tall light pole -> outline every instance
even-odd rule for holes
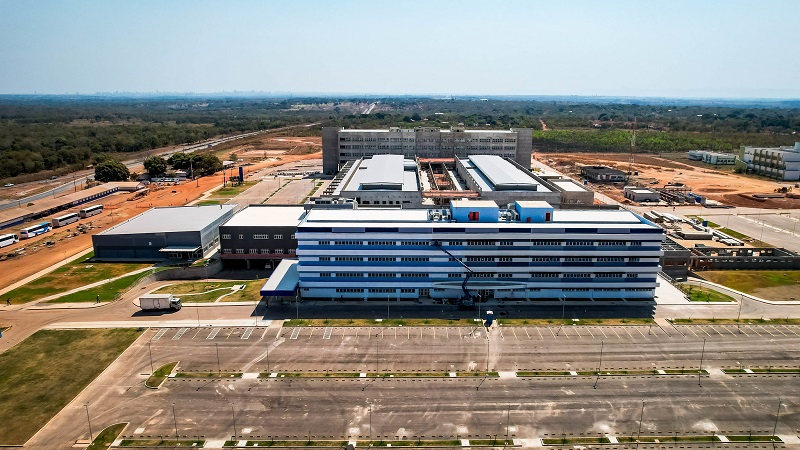
[[[642,424],[643,418],[643,414],[645,401],[643,400],[642,399],[642,404],[638,429],[637,438],[637,443],[636,447],[638,450],[641,433]]]
[[[776,433],[778,421],[779,421],[780,410],[782,405],[780,404],[782,403],[781,398],[779,398],[778,407],[776,414],[776,417],[773,429],[772,437],[771,439],[773,443],[773,449],[774,447],[774,437]]]
[[[372,442],[372,402],[368,401],[367,400],[369,411],[369,432],[370,446]]]
[[[176,443],[178,442],[179,438],[177,423],[176,415],[175,410],[175,404],[173,401],[172,405],[172,409],[174,422],[175,430]]]
[[[218,345],[219,344],[215,343],[216,354],[218,366],[218,375],[221,375],[221,369],[219,353]]]
[[[508,404],[507,409],[507,415],[506,434],[505,440],[504,444],[504,448],[507,444],[509,439],[510,418],[510,404]]]
[[[489,370],[490,366],[490,341],[489,336],[487,331],[487,336],[486,340],[487,344],[487,350],[486,369],[486,376],[488,377]]]
[[[380,334],[381,333],[376,333],[375,338],[376,336],[376,378],[379,372],[379,346],[378,337]]]
[[[600,355],[597,371],[596,375],[596,379],[595,383],[593,387],[595,390],[599,380],[599,378],[602,365],[602,359],[604,346],[604,342],[605,341],[601,340],[601,344]]]
[[[93,435],[91,425],[90,417],[88,407],[88,403],[85,403],[85,407],[87,418],[88,425],[90,436],[90,441],[93,441]]]
[[[150,361],[151,373],[152,375],[154,372],[154,368],[152,354],[151,346],[151,342],[148,342],[149,357]]]
[[[703,342],[703,348],[702,346],[700,365],[698,372],[698,385],[701,385],[701,380],[702,368],[704,357],[704,351],[706,340],[704,337]]]
[[[744,295],[742,292],[741,297],[741,299],[740,299],[737,317],[737,329],[741,334],[740,325],[740,321],[741,311],[744,300]]]
[[[233,421],[233,439],[236,440],[237,431],[235,411],[235,402],[231,402],[231,406]]]
[[[271,373],[270,366],[269,354],[270,352],[269,344],[268,343],[266,355],[267,365],[267,373],[269,374]]]

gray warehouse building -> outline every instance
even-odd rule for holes
[[[219,243],[219,226],[233,215],[233,205],[220,205],[216,206],[193,206],[158,208],[151,209],[137,216],[92,236],[95,258],[101,260],[126,260],[135,259],[151,261],[169,259],[192,260],[210,255]]]
[[[524,167],[529,168],[531,163],[532,145],[532,128],[515,128],[508,130],[469,130],[462,126],[455,126],[445,130],[435,127],[417,127],[413,129],[404,129],[397,127],[385,129],[346,129],[334,127],[323,127],[322,132],[323,158],[323,171],[327,174],[336,174],[345,163],[365,157],[382,154],[398,154],[410,159],[415,157],[432,158],[452,158],[478,154],[499,156],[512,159]]]

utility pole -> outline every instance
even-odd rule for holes
[[[601,340],[600,358],[599,361],[596,375],[596,379],[595,383],[593,387],[595,390],[599,380],[599,378],[602,365],[602,360],[604,345],[604,340]]]
[[[704,357],[704,351],[706,340],[704,337],[703,342],[703,348],[702,346],[700,365],[698,372],[698,384],[700,387],[701,383],[702,368]]]
[[[221,375],[221,368],[219,354],[218,345],[219,344],[215,343],[216,354],[217,358],[218,368],[218,375]]]
[[[504,448],[508,443],[509,438],[510,418],[510,404],[508,404],[507,411],[507,416],[506,435],[504,444]]]
[[[233,421],[233,440],[236,440],[237,431],[235,411],[235,402],[231,402],[231,406]]]
[[[148,342],[149,357],[150,361],[151,371],[151,376],[154,372],[154,368],[152,355],[151,346],[151,342]]]
[[[91,425],[90,417],[88,407],[88,403],[85,403],[85,407],[90,436],[90,441],[93,441],[93,435]],[[777,424],[777,419],[776,422]]]
[[[772,437],[771,439],[773,443],[773,448],[775,447],[775,443],[774,439],[775,433],[776,435],[777,426],[779,419],[780,411],[782,404],[781,398],[779,398],[778,407],[776,414],[776,417],[773,429]]]
[[[638,450],[641,433],[642,424],[643,418],[643,414],[645,401],[643,400],[642,399],[642,404],[638,429],[637,438],[637,443],[636,447]]]
[[[172,409],[174,422],[175,430],[176,443],[178,442],[179,438],[177,423],[176,415],[175,410],[175,404],[173,401],[172,405]]]

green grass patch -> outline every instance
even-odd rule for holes
[[[589,326],[597,326],[595,325],[610,326],[646,325],[655,323],[654,319],[650,318],[635,318],[581,319],[574,320],[572,319],[541,319],[501,318],[496,321],[504,326],[548,326],[573,325],[578,326],[582,325]]]
[[[708,220],[707,222],[707,226],[711,228],[720,228],[720,225],[712,221]],[[688,218],[692,218],[696,219],[702,223],[703,219],[702,217],[694,215],[689,215],[685,216]]]
[[[610,440],[606,437],[565,437],[561,438],[547,438],[541,440],[544,445],[559,445],[582,444],[609,444]]]
[[[757,290],[767,288],[796,285],[800,282],[800,270],[733,270],[731,271],[706,271],[702,272],[702,277],[707,280],[739,291],[751,294],[755,294]]]
[[[503,439],[469,439],[470,446],[503,446],[507,447],[510,446],[514,446],[513,441],[509,440],[507,441]]]
[[[747,242],[756,247],[775,247],[768,243],[751,237],[742,233],[730,229],[725,227],[722,227],[718,230],[734,238]]]
[[[270,447],[274,446],[279,447],[339,447],[343,448],[347,445],[347,441],[323,440],[254,440],[252,441],[246,441],[245,447]],[[226,441],[225,446],[230,447],[236,446],[238,441]]]
[[[123,447],[204,447],[206,440],[186,440],[164,439],[123,439],[118,446]]]
[[[162,366],[155,371],[145,382],[146,387],[154,388],[158,388],[169,375],[177,364],[177,362],[173,362]]]
[[[107,450],[113,442],[125,427],[128,423],[121,423],[119,424],[111,425],[103,430],[98,434],[87,448],[87,450]]]
[[[680,284],[681,290],[688,296],[690,301],[697,302],[735,302],[734,298],[711,289],[704,287],[683,283],[685,284]]]
[[[786,318],[775,318],[769,319],[765,318],[753,319],[739,319],[738,322],[736,318],[726,319],[715,318],[705,319],[701,318],[697,319],[687,318],[681,318],[679,319],[670,319],[671,322],[675,324],[691,324],[695,325],[720,324],[760,325],[768,324],[779,325],[800,325],[800,319]]]
[[[131,275],[91,288],[71,293],[48,301],[47,303],[64,303],[87,302],[94,302],[99,294],[100,302],[106,302],[115,300],[120,297],[126,292],[140,279],[150,275],[150,271]]]
[[[474,371],[472,372],[457,372],[457,377],[499,377],[499,373],[495,371],[488,371],[490,372],[482,371]]]
[[[236,302],[257,301],[261,301],[260,289],[265,283],[267,279],[263,279],[237,283],[240,284],[246,284],[245,288],[230,295],[223,298],[220,302]]]
[[[725,435],[727,439],[731,442],[783,442],[780,438],[776,436],[754,435]]]
[[[179,372],[174,376],[177,378],[239,378],[243,376],[242,372]]]
[[[197,203],[195,204],[198,206],[210,206],[223,204],[228,200],[204,200]]]
[[[95,378],[123,351],[139,336],[140,332],[135,329],[103,329],[99,330],[45,330],[39,331],[0,355],[0,423],[15,425],[0,427],[0,443],[12,445],[22,445],[30,438]]]
[[[220,301],[225,302],[259,301],[261,297],[259,292],[266,279],[260,280],[244,280],[204,282],[192,281],[175,283],[158,289],[153,293],[171,293],[178,297],[180,297],[183,303],[199,303],[214,302],[224,295]],[[245,289],[234,291],[229,289],[235,285],[245,285]]]
[[[570,372],[566,371],[519,371],[515,373],[519,377],[550,377],[571,376]]]
[[[89,284],[120,276],[126,273],[149,266],[149,264],[92,262],[88,261],[93,257],[93,252],[89,254],[9,292],[2,297],[9,298],[13,304],[27,303],[45,297],[68,291]],[[92,301],[96,300],[92,297]]]
[[[371,443],[372,447],[450,447],[461,447],[461,440],[420,440],[416,441],[412,440],[396,440],[386,441],[380,440],[382,441],[374,441]]]
[[[683,443],[692,442],[721,442],[720,438],[716,435],[709,434],[707,435],[700,435],[668,436],[643,436],[639,437],[623,436],[618,436],[617,439],[619,443],[633,443],[637,442],[644,443],[654,443],[657,441],[664,443],[673,442]]]
[[[256,184],[256,182],[250,181],[243,183],[239,185],[234,185],[232,184],[221,188],[217,190],[212,193],[212,197],[228,197],[226,198],[234,197],[240,194]]]
[[[357,372],[278,372],[276,377],[291,378],[357,378],[361,375]],[[263,372],[259,374],[259,378],[268,378],[272,372]]]
[[[790,373],[793,374],[800,373],[800,367],[795,368],[775,367],[768,367],[766,368],[760,367],[756,368],[748,368],[752,373],[757,374],[769,373],[784,374]],[[723,369],[723,372],[727,374],[745,374],[749,373],[743,368],[729,368],[727,369]]]

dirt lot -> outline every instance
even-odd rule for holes
[[[716,170],[711,166],[704,167],[651,155],[635,155],[631,170],[638,171],[639,175],[632,177],[628,184],[658,187],[663,187],[669,182],[680,182],[688,186],[696,193],[728,205],[765,208],[800,208],[800,199],[769,199],[763,202],[741,196],[738,194],[773,193],[779,186],[791,186],[791,183],[783,183],[756,176],[735,174],[728,168]],[[629,168],[629,154],[599,153],[555,154],[536,154],[539,160],[580,181],[579,165],[596,164],[606,165],[627,172]],[[608,184],[598,189],[603,193],[619,201],[624,201],[621,182],[615,185]]]
[[[266,137],[256,142],[251,142],[234,151],[239,158],[248,159],[265,159],[285,154],[306,154],[320,152],[322,146],[321,137]]]
[[[36,238],[26,240],[0,249],[0,289],[59,262],[90,247],[92,235],[141,213],[152,207],[163,206],[180,206],[199,198],[201,194],[222,184],[222,175],[217,174],[213,176],[201,178],[196,182],[187,182],[177,186],[170,186],[151,191],[147,195],[131,201],[134,194],[115,194],[100,200],[104,207],[103,213],[92,217],[90,221],[84,220],[78,224],[93,224],[85,233],[76,232],[76,224],[71,225],[63,231],[59,229]],[[251,171],[266,167],[278,166],[303,160],[320,158],[319,152],[311,154],[277,156],[268,160],[256,161],[247,170]],[[26,251],[12,258],[4,256],[24,247]],[[292,149],[294,145],[288,145],[284,142],[284,152]],[[17,232],[20,226],[11,228],[7,232]],[[283,138],[290,140],[307,138]],[[54,242],[51,246],[45,242]]]

